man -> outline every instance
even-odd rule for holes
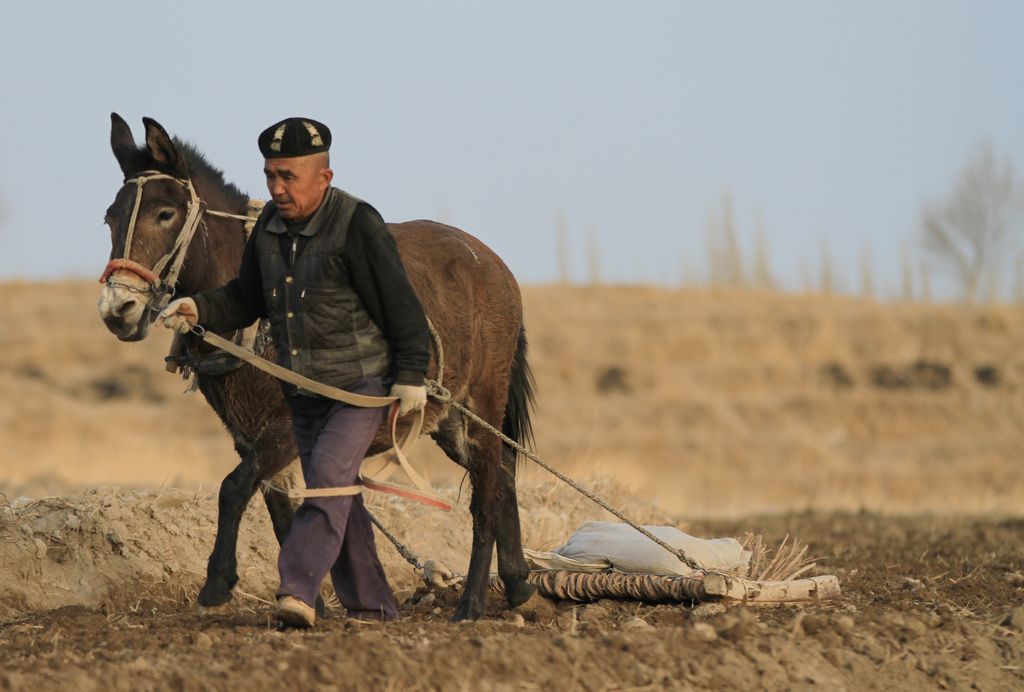
[[[423,310],[407,278],[393,237],[374,208],[330,185],[334,174],[329,166],[330,131],[325,125],[309,118],[289,118],[269,127],[258,138],[270,198],[245,248],[238,277],[221,288],[171,302],[158,318],[167,327],[184,333],[197,323],[214,332],[229,332],[268,316],[280,365],[329,385],[369,395],[391,394],[400,398],[400,415],[423,408],[426,401],[424,379],[429,359],[429,334]],[[315,624],[315,601],[322,579],[330,572],[338,598],[353,618],[394,619],[398,608],[377,555],[370,520],[361,496],[307,499],[299,508],[279,556],[278,617],[284,624],[309,628]],[[357,484],[360,465],[387,409],[350,407],[284,384],[306,485],[309,489]]]

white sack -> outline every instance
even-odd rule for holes
[[[524,555],[531,570],[552,571],[562,571],[596,573],[611,569],[611,562],[603,558],[590,562],[582,561],[560,555],[554,552],[536,551],[528,549],[523,549]]]
[[[693,576],[695,572],[666,550],[626,524],[614,522],[588,522],[578,529],[565,544],[554,550],[555,554],[585,563],[609,563],[616,570],[627,573],[675,576]],[[743,549],[740,543],[733,538],[703,539],[691,536],[671,526],[645,526],[644,528],[674,548],[682,549],[686,555],[709,571],[729,572],[744,576],[749,572],[750,552]]]

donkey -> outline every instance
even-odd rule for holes
[[[104,216],[111,233],[111,261],[104,273],[98,307],[105,326],[121,341],[144,340],[160,306],[169,294],[184,296],[224,284],[236,274],[247,238],[242,220],[213,213],[245,215],[249,200],[193,146],[170,136],[158,122],[145,117],[145,146],[137,147],[128,124],[117,113],[111,113],[111,148],[126,180]],[[413,288],[440,336],[445,355],[444,384],[456,400],[522,445],[532,438],[530,412],[534,398],[518,284],[501,259],[476,238],[451,226],[420,220],[390,225]],[[237,535],[243,511],[263,481],[274,477],[297,456],[289,412],[278,382],[250,366],[238,363],[239,368],[196,369],[198,388],[232,436],[240,462],[225,478],[219,492],[217,534],[198,601],[203,608],[227,604],[238,579],[236,557]],[[448,404],[431,400],[426,409],[423,429],[453,461],[468,470],[472,487],[471,505],[473,540],[465,587],[452,620],[476,619],[483,615],[493,548],[497,542],[498,570],[510,608],[526,602],[536,589],[526,581],[529,570],[523,555],[515,482],[517,453]],[[288,498],[278,492],[262,492],[279,543],[288,535],[293,510]],[[193,334],[184,338],[186,355],[199,363],[212,350]],[[196,212],[202,215],[189,242],[180,243],[181,230]],[[390,436],[382,428],[367,454],[374,454],[389,446]],[[273,346],[264,342],[257,351],[274,361]],[[167,265],[180,270],[168,282]],[[427,377],[436,376],[435,353]],[[184,263],[167,262],[180,252]]]

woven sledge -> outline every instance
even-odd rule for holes
[[[801,602],[836,598],[841,594],[838,579],[832,575],[805,577],[816,565],[816,559],[807,557],[807,546],[786,537],[775,550],[768,549],[761,537],[748,534],[742,543],[736,542],[743,558],[740,564],[734,559],[719,557],[719,565],[726,569],[716,569],[715,560],[701,561],[710,568],[705,571],[693,571],[680,565],[677,569],[685,574],[660,574],[621,571],[614,566],[616,556],[605,556],[604,565],[600,559],[587,561],[567,557],[561,553],[572,541],[550,553],[524,551],[533,569],[527,579],[542,595],[556,599],[586,602],[607,598],[654,603],[694,603],[720,600],[753,603]],[[493,589],[500,593],[504,591],[502,581],[494,576],[491,583]],[[649,550],[649,546],[637,542],[634,547],[642,553]],[[635,541],[645,541],[658,550],[662,549],[638,534]],[[690,546],[699,549],[701,544],[691,542]],[[658,530],[672,527],[645,527]],[[703,540],[686,537],[692,541]]]

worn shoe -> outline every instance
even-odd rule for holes
[[[285,625],[300,628],[311,628],[315,626],[316,618],[315,608],[292,596],[285,595],[277,598],[277,620]]]

